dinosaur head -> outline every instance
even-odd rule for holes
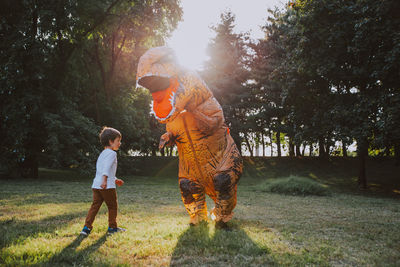
[[[142,55],[139,61],[137,75],[137,84],[149,90],[153,97],[152,112],[157,120],[162,123],[166,123],[173,120],[183,109],[178,108],[177,102],[179,102],[179,93],[183,90],[178,80],[178,75],[181,70],[179,66],[176,62],[173,50],[170,48],[164,46],[162,47],[157,47],[149,49],[144,55]]]

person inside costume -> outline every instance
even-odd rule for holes
[[[177,145],[179,157],[179,185],[183,202],[190,217],[190,225],[197,225],[200,221],[207,220],[207,208],[205,198],[205,193],[215,202],[215,206],[210,212],[211,218],[215,220],[217,228],[227,228],[227,222],[232,218],[237,199],[237,184],[242,173],[242,158],[230,134],[225,122],[222,108],[202,79],[194,72],[184,69],[176,62],[173,50],[164,46],[149,49],[139,60],[137,75],[137,84],[149,90],[153,97],[152,112],[159,122],[166,124],[166,133],[160,137],[160,150],[166,145]]]

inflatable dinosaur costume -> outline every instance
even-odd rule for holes
[[[225,123],[222,109],[207,86],[197,74],[183,69],[176,63],[173,51],[167,47],[156,47],[149,50],[140,58],[137,73],[137,83],[150,91],[153,98],[152,112],[157,120],[161,123],[166,123],[166,133],[161,136],[160,143],[160,149],[167,145],[177,144],[179,156],[179,184],[183,202],[190,217],[190,224],[195,225],[203,220],[207,220],[207,208],[205,200],[205,193],[215,201],[215,208],[211,210],[211,217],[216,220],[217,226],[222,228],[227,227],[225,223],[232,218],[237,199],[237,184],[242,172],[242,159]]]

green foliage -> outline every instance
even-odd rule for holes
[[[213,28],[216,34],[208,49],[210,57],[202,74],[224,110],[226,121],[236,142],[240,145],[244,143],[251,152],[256,144],[265,145],[266,136],[280,148],[282,144],[289,146],[291,155],[299,155],[300,145],[319,143],[319,156],[327,156],[338,140],[349,146],[356,139],[360,159],[368,155],[387,156],[395,155],[400,163],[400,79],[400,32],[400,2],[395,0],[382,1],[364,0],[294,0],[282,10],[272,10],[264,28],[265,38],[251,42],[246,34],[234,34],[235,16],[229,12],[222,14],[220,23]],[[156,155],[159,137],[165,128],[149,116],[150,94],[135,87],[135,73],[138,59],[149,47],[163,44],[163,40],[174,29],[182,14],[178,1],[99,0],[54,2],[46,1],[2,1],[0,8],[0,136],[2,142],[0,157],[2,170],[22,169],[21,175],[36,176],[38,165],[90,169],[100,149],[96,136],[103,125],[119,128],[123,135],[122,156],[132,151],[139,151],[143,155]]]
[[[289,176],[291,177],[268,180],[262,184],[260,186],[258,190],[260,190],[264,192],[268,192],[284,194],[293,195],[303,195],[301,196],[311,195],[324,196],[329,195],[329,190],[321,184],[309,178],[294,176]]]
[[[123,153],[131,150],[148,151],[154,140],[151,135],[152,129],[149,123],[149,111],[150,95],[142,90],[135,89],[135,72],[139,57],[148,47],[162,44],[164,39],[180,20],[182,14],[178,1],[171,1],[93,0],[85,1],[76,0],[72,1],[3,1],[1,5],[0,36],[2,40],[0,47],[0,107],[1,168],[10,171],[14,169],[27,170],[26,176],[37,177],[37,169],[39,165],[79,168],[85,170],[92,166],[100,148],[97,139],[98,131],[105,125],[120,129],[124,137]]]
[[[367,138],[382,148],[386,147],[379,140],[386,139],[386,145],[398,139],[396,131],[390,142],[380,129],[383,124],[382,117],[394,107],[398,107],[396,100],[399,93],[399,83],[391,80],[391,71],[399,72],[399,64],[392,61],[393,57],[399,58],[396,28],[400,22],[394,15],[400,8],[397,1],[388,1],[381,3],[374,1],[336,1],[295,1],[282,11],[271,11],[271,17],[265,27],[266,38],[255,45],[255,59],[252,64],[253,77],[256,82],[256,91],[263,101],[260,110],[270,128],[274,127],[270,121],[274,118],[281,118],[285,126],[282,130],[288,134],[297,144],[306,141],[317,141],[328,146],[339,139],[349,143],[354,139]],[[281,106],[283,113],[280,117],[275,110]],[[380,101],[392,97],[394,102]],[[391,122],[397,122],[397,116],[392,116]]]
[[[380,2],[370,0],[360,1],[327,0],[319,1],[292,1],[284,10],[270,11],[271,15],[268,22],[264,27],[266,38],[259,41],[252,46],[255,52],[251,68],[258,113],[255,117],[260,126],[259,131],[263,131],[262,127],[267,127],[268,131],[283,132],[288,136],[291,155],[294,155],[294,147],[315,142],[319,142],[319,156],[327,156],[337,140],[347,145],[357,140],[358,155],[362,162],[364,157],[368,155],[368,149],[378,149],[388,156],[394,146],[396,156],[400,154],[399,132],[391,126],[400,122],[393,111],[399,109],[400,82],[394,79],[400,72],[399,34],[397,29],[400,24],[400,18],[394,14],[400,11],[400,3],[395,0]],[[359,182],[365,186],[365,164],[361,163]]]

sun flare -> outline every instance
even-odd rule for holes
[[[250,36],[255,39],[265,36],[260,27],[264,24],[268,15],[267,10],[275,5],[283,5],[280,0],[253,0],[250,6],[248,2],[240,0],[218,0],[220,1],[208,0],[197,1],[189,0],[183,0],[181,3],[183,10],[183,19],[167,41],[167,45],[175,50],[179,63],[185,67],[195,70],[202,70],[204,62],[208,59],[206,51],[208,44],[215,34],[209,27],[213,25],[217,25],[220,21],[220,14],[226,11],[231,11],[236,17],[236,21],[235,32],[245,32],[250,31]]]
[[[194,70],[198,70],[202,69],[204,63],[207,58],[206,51],[206,45],[204,45],[200,42],[196,42],[196,37],[191,34],[186,33],[178,30],[178,31],[173,37],[167,45],[172,48],[175,52],[179,63],[183,66],[190,69]]]
[[[196,23],[196,20],[183,18],[185,20],[181,22],[176,30],[174,31],[172,36],[168,39],[167,44],[170,47],[175,51],[179,63],[185,67],[195,70],[198,70],[202,68],[203,64],[207,57],[206,50],[209,39],[212,34],[211,30],[207,26],[202,24]]]
[[[173,32],[171,37],[167,41],[168,46],[175,50],[179,63],[185,67],[196,70],[202,69],[204,63],[207,59],[206,51],[208,43],[214,35],[213,31],[208,27],[212,24],[217,24],[219,15],[224,9],[216,7],[209,0],[204,1],[182,1],[183,11],[184,9],[183,19],[179,24],[177,29]],[[214,6],[211,10],[210,6]]]

